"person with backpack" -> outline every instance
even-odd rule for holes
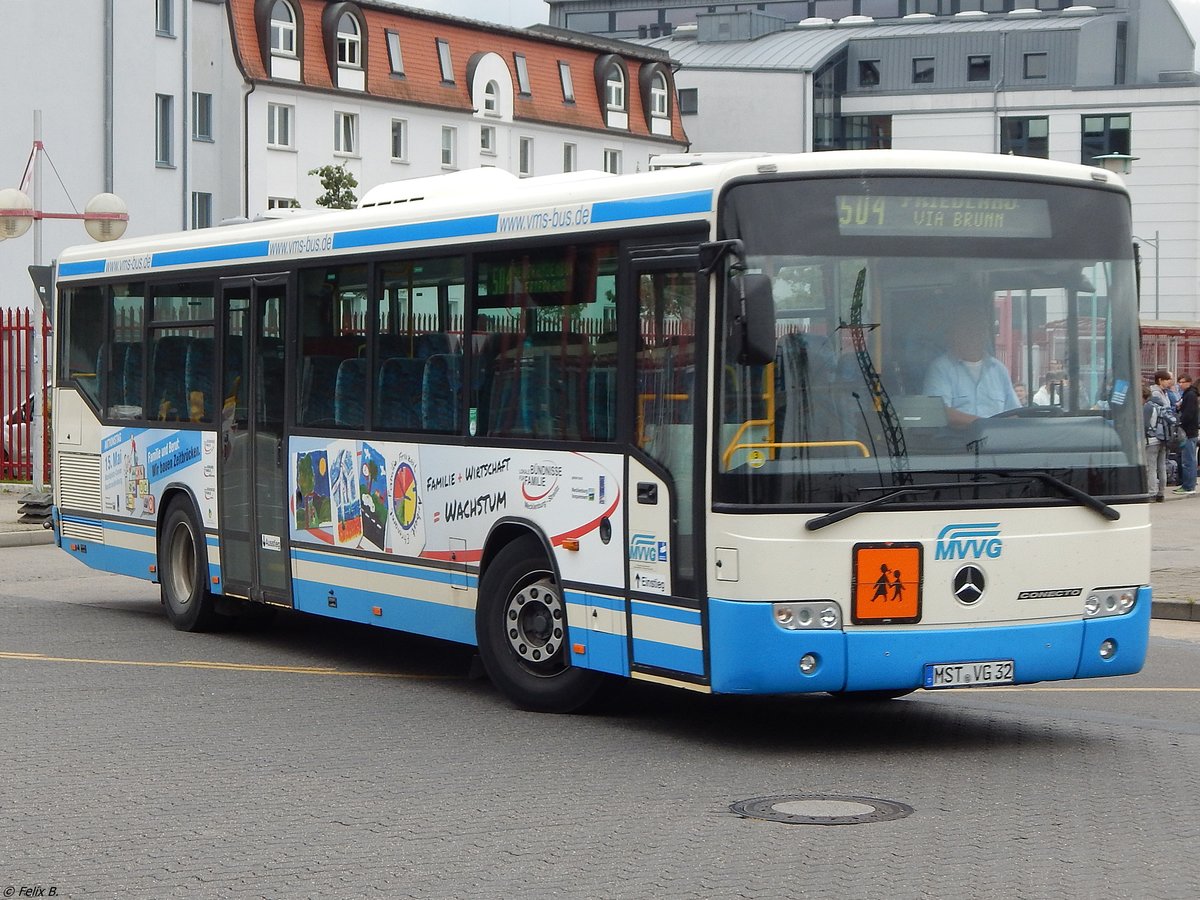
[[[1183,436],[1180,451],[1180,486],[1172,492],[1176,494],[1191,495],[1196,494],[1197,470],[1197,446],[1200,435],[1200,392],[1189,376],[1180,376],[1179,381],[1182,392],[1179,408],[1179,423]]]
[[[1143,386],[1143,421],[1146,444],[1146,464],[1148,489],[1156,502],[1163,502],[1166,479],[1166,443],[1159,439],[1159,428],[1162,405],[1154,399],[1152,389],[1148,386]]]

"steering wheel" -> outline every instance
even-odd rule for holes
[[[1056,406],[1029,406],[1027,407],[1019,407],[1001,412],[990,417],[998,419],[1003,418],[1030,418],[1057,417],[1065,414],[1063,408]]]

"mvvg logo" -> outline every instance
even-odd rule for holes
[[[985,523],[983,524],[954,524],[946,526],[939,532],[935,554],[935,560],[951,560],[980,559],[984,557],[995,559],[1001,556],[1003,548],[999,523]]]
[[[654,535],[646,534],[636,534],[632,536],[629,551],[630,560],[646,562],[667,562],[667,541],[658,541]]]

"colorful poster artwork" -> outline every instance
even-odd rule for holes
[[[332,525],[332,513],[327,455],[325,449],[297,454],[294,479],[294,497],[296,529],[304,531],[311,531]]]
[[[425,539],[422,515],[420,480],[415,456],[400,452],[392,466],[390,482],[390,513],[388,521],[388,551],[405,555],[418,555],[424,549]]]
[[[156,429],[122,428],[109,430],[102,439],[101,452],[103,509],[115,515],[136,518],[152,518],[156,516],[164,490],[170,485],[186,486],[199,503],[205,526],[215,526],[216,514],[215,436],[210,433]]]
[[[362,510],[362,535],[372,548],[382,551],[385,546],[385,532],[388,510],[387,466],[383,453],[370,444],[364,442],[361,446],[359,478],[359,487]]]
[[[362,505],[359,494],[357,456],[355,445],[347,443],[340,443],[331,449],[333,460],[331,470],[330,487],[335,526],[335,543],[340,546],[358,546],[364,530],[364,519],[361,512]]]

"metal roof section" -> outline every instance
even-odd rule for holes
[[[1011,16],[1006,14],[982,17],[904,20],[890,23],[801,24],[752,40],[708,42],[690,39],[686,35],[633,40],[633,42],[663,50],[686,69],[727,69],[814,72],[852,41],[879,39],[914,38],[969,34],[1078,31],[1094,17],[1075,14],[1068,16]]]

